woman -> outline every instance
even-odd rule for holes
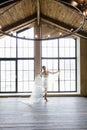
[[[32,93],[28,101],[21,101],[27,104],[32,105],[42,102],[43,96],[43,90],[42,90],[44,87],[44,99],[47,101],[45,102],[49,101],[47,99],[47,93],[48,81],[49,77],[48,79],[49,74],[55,74],[60,72],[56,71],[58,72],[51,72],[46,70],[46,66],[42,66],[42,72],[38,75],[35,77],[35,80],[33,88]]]
[[[42,66],[42,71],[40,75],[41,75],[42,79],[42,83],[44,90],[44,99],[47,101],[45,102],[49,101],[47,99],[47,92],[48,82],[48,78],[49,74],[54,74],[59,73],[59,71],[55,72],[51,72],[46,70],[46,66]]]

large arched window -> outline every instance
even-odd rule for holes
[[[6,37],[0,39],[0,90],[1,94],[3,92],[30,92],[32,89],[34,78],[34,41],[30,41],[17,39],[9,37],[6,36]],[[14,35],[16,35],[24,37],[29,37],[33,38],[34,36],[34,28],[29,29],[29,28],[26,29],[21,31]]]
[[[42,41],[42,65],[48,66],[46,67],[51,71],[55,71],[59,70],[60,71],[60,75],[50,76],[52,77],[51,81],[49,78],[48,92],[76,92],[77,90],[77,51],[76,53],[77,47],[76,40],[72,38],[61,38],[63,39],[56,40],[46,41]]]

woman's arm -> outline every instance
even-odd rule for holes
[[[59,74],[61,72],[59,70],[55,72],[48,71],[49,74]]]

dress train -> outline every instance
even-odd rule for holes
[[[35,80],[32,92],[30,97],[26,100],[22,100],[22,102],[28,105],[33,105],[43,102],[43,94],[42,83],[42,79],[39,74],[35,79]]]

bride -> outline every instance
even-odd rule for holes
[[[40,74],[36,76],[33,88],[32,93],[29,99],[29,101],[25,102],[25,101],[23,102],[30,104],[35,104],[40,102],[41,101],[42,102],[44,96],[44,100],[47,102],[48,101],[47,96],[47,90],[48,86],[49,74],[54,74],[58,73],[59,75],[59,71],[55,72],[51,72],[47,70],[46,71],[46,66],[42,66],[42,70]]]
[[[42,66],[42,71],[40,75],[41,75],[42,79],[42,85],[44,89],[44,98],[46,101],[47,102],[48,101],[47,96],[47,92],[48,84],[49,74],[54,74],[58,73],[59,75],[59,71],[55,72],[51,72],[46,69],[46,66]]]

